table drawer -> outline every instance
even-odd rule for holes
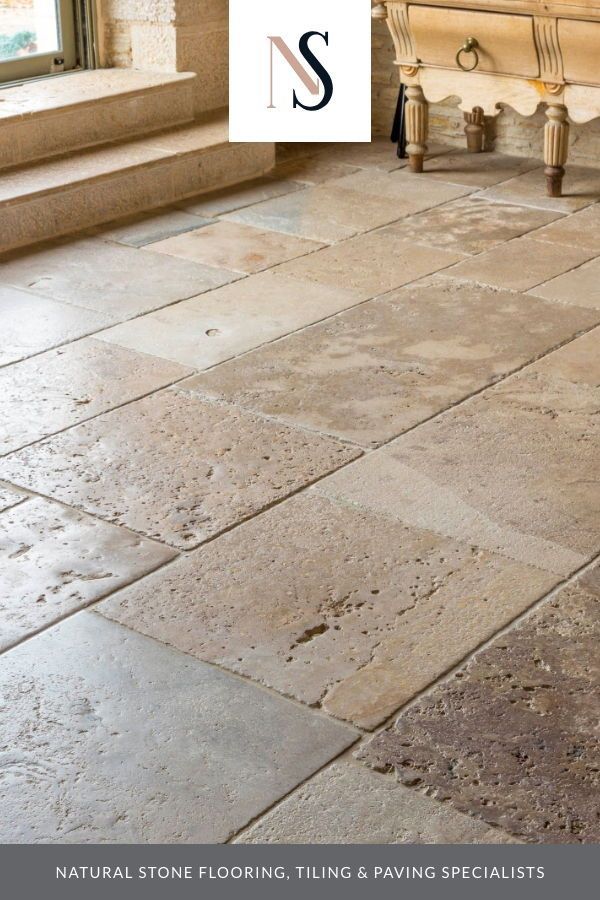
[[[511,15],[416,5],[410,5],[408,12],[409,22],[417,57],[422,63],[454,69],[458,68],[456,61],[456,53],[468,37],[474,37],[478,43],[477,51],[479,61],[475,71],[535,78],[539,76],[540,68],[534,40],[533,19],[529,16]],[[471,65],[475,57],[470,54],[461,56],[466,65]]]
[[[558,23],[558,34],[563,60],[565,80],[573,82],[594,85],[600,85],[600,23],[587,21],[560,19]]]

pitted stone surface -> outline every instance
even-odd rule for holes
[[[475,154],[455,149],[451,152],[426,159],[424,175],[427,179],[433,179],[483,188],[489,187],[520,175],[536,168],[538,175],[542,174],[539,160],[523,157],[518,157],[491,152]]]
[[[0,669],[0,685],[2,697],[0,751],[2,758],[0,840],[5,843],[221,843],[357,739],[354,730],[275,696],[85,611],[4,655]]]
[[[4,454],[141,396],[184,377],[191,370],[149,355],[136,353],[104,342],[88,338],[0,370],[0,454]]]
[[[543,175],[542,169],[532,170],[488,189],[483,192],[482,196],[502,203],[507,202],[565,213],[575,212],[596,202],[600,193],[600,173],[597,168],[568,165],[563,185],[563,196],[556,198],[546,196],[544,190],[540,190],[540,180]]]
[[[199,197],[187,199],[176,205],[190,214],[213,217],[300,189],[302,185],[290,180],[269,178],[265,177],[249,181],[221,190],[200,195]]]
[[[0,513],[19,503],[26,499],[27,495],[16,491],[16,490],[7,487],[0,484]]]
[[[552,223],[538,230],[532,236],[537,240],[546,241],[558,246],[558,253],[561,245],[568,245],[587,248],[600,254],[600,207],[596,204],[570,216],[562,216]]]
[[[219,398],[282,420],[351,440],[364,447],[379,445],[520,366],[596,321],[594,314],[549,303],[524,302],[513,294],[434,277],[343,313],[309,329],[186,381],[186,387],[203,395]],[[233,291],[233,286],[220,290]]]
[[[457,812],[449,805],[436,802],[397,783],[395,778],[374,772],[347,760],[332,765],[316,775],[264,816],[233,842],[244,844],[484,844],[508,843],[512,840],[500,830]]]
[[[0,345],[0,367],[9,364],[98,330],[110,323],[110,316],[90,310],[82,309],[63,303],[56,302],[0,283],[0,331],[2,338]],[[0,280],[3,276],[3,269],[0,264]]]
[[[319,492],[395,516],[403,522],[461,539],[563,575],[570,574],[600,551],[600,450],[599,384],[600,378],[600,329],[596,328],[475,398],[400,438],[385,448],[320,483]]]
[[[270,511],[102,603],[99,612],[177,648],[250,677],[308,704],[320,703],[327,712],[369,728],[376,725],[552,587],[556,577],[427,532],[405,527],[392,520],[329,501],[310,492]]]
[[[374,738],[360,756],[375,767],[394,766],[402,782],[428,789],[432,795],[530,841],[545,843],[598,843],[600,839],[598,808],[600,742],[598,736],[597,698],[599,685],[598,644],[600,637],[600,567],[541,605],[530,618],[499,638],[469,664],[400,716],[395,725]]]
[[[410,242],[416,242],[441,249],[458,251],[470,254],[476,254],[488,250],[496,245],[540,228],[556,219],[559,214],[512,204],[497,204],[475,195],[456,200],[400,221],[385,228],[382,233],[392,234],[398,239]],[[535,231],[535,237],[543,231]]]
[[[3,261],[0,273],[2,281],[18,287],[27,287],[37,294],[105,314],[107,318],[106,324],[124,319],[212,289],[236,279],[239,274],[159,254],[152,255],[144,250],[102,241],[96,238],[82,238],[62,241]]]
[[[575,306],[584,307],[600,310],[600,259],[596,258],[584,264],[572,272],[568,272],[532,289],[531,293],[537,296]],[[554,251],[559,253],[563,252],[561,247],[560,251]]]
[[[296,431],[244,412],[204,402],[181,391],[168,390],[88,421],[35,445],[13,453],[0,461],[0,477],[57,499],[115,523],[187,550],[356,457],[359,451],[332,440]]]
[[[110,525],[41,498],[33,498],[0,514],[0,649],[3,649],[74,611],[88,605],[160,566],[176,555],[172,550],[120,528]]]

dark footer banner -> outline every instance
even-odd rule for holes
[[[525,845],[432,845],[344,846],[237,845],[219,846],[193,845],[166,846],[150,845],[92,846],[88,845],[0,845],[2,897],[76,898],[80,900],[99,898],[201,898],[259,900],[271,898],[335,898],[371,900],[378,898],[450,898],[551,900],[571,896],[598,896],[600,845],[575,846]]]

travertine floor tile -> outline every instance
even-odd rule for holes
[[[104,602],[99,611],[131,627],[199,657],[248,676],[309,704],[320,702],[327,712],[365,727],[373,727],[546,592],[557,580],[555,576],[428,532],[405,527],[393,519],[332,502],[311,492],[269,511],[150,578]]]
[[[190,231],[211,223],[212,219],[190,214],[178,209],[167,208],[159,210],[146,214],[133,216],[94,230],[104,240],[108,239],[135,247],[141,247],[180,234]]]
[[[297,159],[292,159],[278,164],[273,174],[278,178],[290,178],[297,182],[312,185],[327,182],[359,170],[358,168],[350,165],[336,163],[318,155]]]
[[[568,165],[563,183],[563,196],[559,198],[551,198],[546,195],[543,166],[485,190],[481,196],[497,201],[513,203],[566,213],[577,211],[599,200],[600,196],[600,169]]]
[[[356,450],[334,441],[287,428],[246,413],[203,402],[181,391],[168,390],[113,411],[0,460],[0,478],[25,486],[152,537],[188,549],[358,456]]]
[[[224,841],[356,739],[353,730],[269,694],[109,622],[91,612],[82,612],[3,656],[0,679],[4,702],[1,747],[3,758],[3,814],[0,821],[0,839],[4,842],[35,843],[211,843]]]
[[[26,499],[27,495],[18,492],[13,489],[0,484],[0,513],[12,507]]]
[[[72,612],[88,605],[160,566],[176,555],[172,550],[121,528],[102,522],[41,498],[33,498],[0,514],[0,651]]]
[[[435,276],[340,315],[184,382],[185,387],[283,420],[347,439],[366,447],[378,445],[536,357],[596,321],[588,312],[522,298],[511,294]]]
[[[540,164],[539,160],[521,157],[515,157],[494,152],[487,152],[476,154],[454,148],[452,152],[426,159],[424,175],[428,178],[483,188],[489,187],[518,176],[533,169],[539,170]]]
[[[204,369],[354,305],[362,299],[360,293],[338,287],[332,287],[281,274],[276,271],[258,274],[194,298],[119,325],[100,333],[99,338],[130,348],[174,360],[198,369]]]
[[[316,775],[259,820],[233,842],[244,844],[489,844],[510,842],[510,838],[501,831],[477,820],[459,813],[447,805],[432,800],[401,785],[392,777],[378,774],[348,760],[332,765]]]
[[[501,637],[465,667],[406,712],[391,729],[377,736],[362,754],[371,764],[395,766],[402,781],[419,786],[459,808],[531,841],[543,843],[596,843],[600,841],[597,801],[598,737],[597,697],[600,679],[597,648],[600,637],[600,571],[599,567],[540,606],[533,615]]]
[[[476,195],[462,198],[400,221],[385,228],[383,233],[389,233],[402,240],[416,242],[441,249],[452,250],[470,254],[480,253],[494,246],[538,228],[556,219],[557,213],[515,205],[494,203],[483,199]],[[536,236],[542,233],[535,231]]]
[[[549,242],[556,245],[569,245],[590,250],[600,255],[600,205],[596,204],[569,216],[561,217],[554,222],[536,231],[530,236],[537,240]],[[560,247],[556,247],[557,251],[560,254]]]
[[[594,259],[575,270],[559,276],[533,289],[532,293],[540,297],[582,307],[600,310],[600,259]],[[554,248],[557,255],[562,255],[563,249]]]
[[[145,354],[136,353],[90,337],[0,370],[0,455],[4,454],[139,397],[182,378],[192,370]]]
[[[359,236],[338,246],[329,247],[278,267],[280,273],[352,291],[363,300],[371,298],[450,266],[465,256],[453,250],[440,250],[401,241],[393,234],[384,231]]]
[[[2,337],[0,344],[0,365],[11,363],[100,329],[110,323],[110,317],[101,313],[77,308],[67,304],[60,303],[0,284],[0,333]],[[0,263],[0,280],[2,277],[2,267]]]
[[[407,523],[451,535],[563,575],[574,571],[600,550],[599,490],[600,470],[598,399],[600,329],[595,329],[474,399],[397,440],[392,444],[319,484],[319,491],[393,515]]]
[[[593,255],[593,251],[583,248],[564,246],[557,253],[557,248],[551,244],[538,241],[525,237],[502,244],[474,258],[461,262],[447,273],[451,276],[497,287],[520,291],[525,291],[562,273],[579,266]]]
[[[265,177],[246,182],[221,190],[200,195],[196,198],[187,199],[176,205],[189,213],[209,217],[214,217],[246,206],[301,189],[302,185],[286,178],[276,178]]]
[[[385,137],[374,137],[371,142],[363,143],[347,143],[316,145],[305,145],[308,149],[299,155],[316,155],[321,159],[338,164],[347,164],[363,168],[374,169],[389,172],[408,165],[408,159],[398,159],[397,154],[397,145]],[[449,152],[452,148],[435,142],[428,142],[427,160],[441,154]]]
[[[228,221],[220,221],[215,224],[152,244],[148,250],[182,258],[209,265],[249,274],[257,272],[302,255],[318,250],[323,244],[289,235],[280,234]]]
[[[358,172],[343,176],[332,183],[332,187],[364,193],[384,199],[396,199],[400,205],[398,218],[403,215],[412,214],[471,193],[471,189],[462,185],[439,183],[432,180],[420,179],[407,171],[383,172],[368,170],[362,170]]]
[[[19,254],[0,263],[0,280],[16,286],[27,287],[41,295],[105,314],[111,321],[120,321],[137,314],[161,307],[180,299],[185,299],[239,278],[239,274],[160,254],[152,254],[135,248],[113,244],[94,238],[63,241],[37,250]]]

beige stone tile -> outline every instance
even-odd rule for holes
[[[425,531],[409,528],[392,519],[331,501],[310,491],[270,510],[136,586],[107,599],[97,610],[124,624],[193,655],[249,677],[309,704],[320,703],[325,711],[368,728],[376,725],[548,590],[558,580],[555,576]]]
[[[383,233],[389,233],[402,240],[416,242],[441,249],[458,251],[469,254],[477,254],[552,222],[558,217],[558,213],[510,204],[493,203],[476,195],[462,198],[399,221],[385,228]],[[535,231],[535,237],[543,231]]]
[[[86,310],[38,296],[0,283],[0,365],[11,363],[98,330],[109,324],[110,316],[90,310]]]
[[[0,747],[5,772],[0,837],[2,843],[165,844],[223,843],[356,740],[355,730],[291,703],[107,621],[89,611],[83,611],[4,655],[0,672],[0,691],[11,716],[4,716]]]
[[[578,268],[550,280],[545,283],[534,288],[531,293],[537,296],[577,306],[600,310],[600,259],[594,259]],[[562,255],[563,249],[558,250],[551,244],[558,256]]]
[[[118,524],[187,550],[358,456],[356,450],[334,441],[294,430],[246,413],[203,402],[181,391],[167,390],[103,415],[0,460],[0,478],[50,496]]]
[[[5,454],[73,425],[147,394],[190,374],[190,370],[174,363],[88,338],[51,351],[0,370],[0,455]]]
[[[424,173],[428,178],[482,188],[486,188],[508,180],[534,169],[540,170],[540,160],[523,157],[515,157],[494,152],[486,152],[474,154],[464,150],[455,149],[448,153],[426,160]]]
[[[308,145],[301,155],[316,155],[322,159],[338,164],[347,164],[363,168],[378,170],[389,172],[408,165],[408,159],[399,159],[397,155],[397,145],[385,137],[377,136],[367,143],[349,143],[327,144],[322,146]],[[427,159],[449,152],[450,148],[435,142],[429,142],[428,146]]]
[[[429,179],[421,179],[408,171],[380,172],[366,169],[344,176],[331,183],[332,188],[355,191],[384,199],[393,199],[399,203],[399,212],[397,218],[413,214],[469,194],[473,189],[466,186],[439,182]]]
[[[571,215],[560,218],[554,222],[536,231],[531,235],[535,240],[544,241],[557,245],[557,252],[560,253],[560,245],[568,245],[588,249],[600,255],[600,205],[595,204]]]
[[[323,285],[271,271],[255,275],[194,298],[121,324],[98,334],[98,338],[129,348],[173,360],[197,369],[205,369],[354,305],[362,299],[360,293],[338,287]]]
[[[121,321],[134,315],[167,305],[177,300],[185,299],[239,278],[239,274],[160,254],[151,254],[135,248],[113,244],[92,238],[64,240],[32,250],[12,255],[0,262],[0,281],[19,287],[26,287],[38,294],[104,314],[108,321]]]
[[[540,355],[596,321],[588,312],[518,297],[514,293],[493,290],[436,276],[345,312],[322,323],[184,382],[187,388],[285,421],[354,441],[364,447],[374,446],[395,436]]]
[[[401,241],[393,234],[383,231],[373,233],[358,236],[337,246],[325,248],[315,253],[284,264],[278,268],[278,272],[322,284],[341,287],[354,292],[365,300],[389,291],[449,266],[465,256],[454,250],[442,250]]]
[[[27,495],[17,491],[11,487],[0,484],[0,513],[20,503],[26,499]]]
[[[512,839],[501,831],[467,815],[463,815],[444,803],[436,801],[400,785],[394,776],[380,774],[351,761],[345,760],[333,764],[313,777],[261,818],[232,843],[241,844],[482,844],[511,843]]]
[[[558,275],[575,268],[591,258],[593,252],[584,248],[564,246],[559,253],[553,245],[525,237],[502,244],[472,259],[462,261],[447,272],[450,276],[496,287],[520,291],[525,291]]]
[[[597,386],[600,378],[600,329],[595,329],[470,401],[403,437],[319,484],[319,492],[395,516],[403,522],[464,540],[562,575],[570,574],[600,550],[600,493],[600,445]]]
[[[482,196],[491,200],[513,203],[566,213],[574,212],[600,200],[600,170],[586,167],[567,165],[563,186],[563,196],[559,198],[551,198],[546,195],[546,187],[543,167],[528,172],[484,191]]]
[[[260,229],[230,221],[220,221],[211,225],[157,242],[148,247],[148,251],[179,257],[210,266],[248,274],[255,273],[271,267],[277,264],[320,249],[323,244],[289,235]]]
[[[268,199],[286,194],[301,189],[302,185],[298,183],[289,176],[275,178],[269,177],[258,178],[217,191],[206,193],[194,198],[187,199],[176,205],[187,212],[205,217],[214,217]]]
[[[41,498],[33,498],[0,514],[0,651],[71,613],[92,603],[164,564],[176,555],[171,549],[110,524],[102,522]]]
[[[291,179],[295,182],[312,185],[324,183],[358,171],[357,167],[332,161],[317,155],[296,159],[292,159],[288,161],[279,163],[276,167],[273,174],[275,178]]]
[[[133,216],[95,228],[95,234],[105,240],[110,240],[136,247],[140,247],[184,233],[212,223],[212,219],[205,218],[185,212],[181,210],[168,208]]]

